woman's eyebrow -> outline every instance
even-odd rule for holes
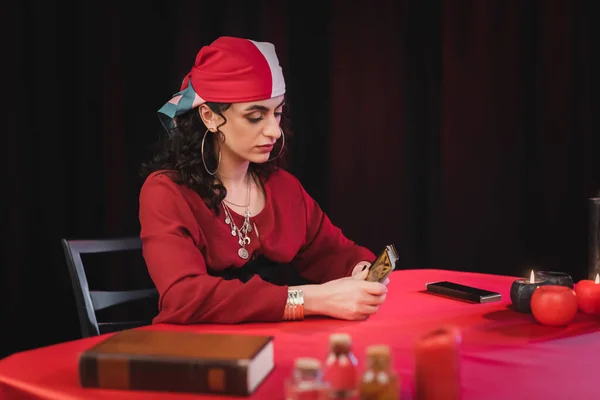
[[[268,111],[268,108],[264,106],[260,105],[252,105],[247,107],[242,111],[252,111],[256,110],[261,111]]]
[[[243,111],[254,111],[256,110],[261,111],[268,112],[269,110],[266,106],[255,104],[256,105],[251,105],[245,108]],[[280,107],[285,104],[285,100],[283,100],[275,109]]]

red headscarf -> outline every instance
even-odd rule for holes
[[[167,130],[173,128],[173,118],[207,101],[224,103],[245,102],[268,99],[285,94],[285,84],[283,75],[273,44],[266,42],[258,42],[247,39],[230,37],[220,37],[209,45],[202,48],[197,55],[194,65],[183,81],[180,92],[176,93],[159,111],[159,117]]]

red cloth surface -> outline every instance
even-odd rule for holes
[[[352,335],[360,372],[364,369],[366,345],[374,344],[389,344],[393,353],[393,364],[401,379],[403,399],[412,399],[413,344],[420,335],[443,324],[454,324],[462,330],[461,379],[464,399],[488,400],[525,399],[600,399],[598,376],[600,361],[600,319],[579,313],[572,324],[563,328],[544,327],[536,323],[530,314],[521,314],[509,309],[510,301],[509,292],[513,277],[439,270],[408,270],[392,272],[387,300],[376,315],[365,321],[355,322],[316,318],[299,322],[257,323],[238,325],[200,325],[190,326],[156,325],[141,329],[153,329],[204,332],[233,332],[274,335],[276,367],[254,394],[253,399],[284,399],[283,383],[291,372],[294,359],[300,356],[310,356],[325,360],[328,354],[328,336],[336,332],[346,332]],[[79,340],[14,354],[0,361],[0,399],[176,399],[205,398],[228,399],[220,397],[79,388],[77,362],[79,353],[102,340],[105,336]],[[448,280],[500,292],[503,297],[501,302],[485,304],[472,304],[422,293],[426,282]]]

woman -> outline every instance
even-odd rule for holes
[[[370,251],[351,242],[331,222],[294,176],[280,168],[276,164],[285,147],[285,134],[279,125],[285,101],[285,85],[273,44],[223,36],[198,52],[194,66],[184,79],[181,89],[158,113],[169,134],[164,140],[163,148],[145,168],[146,178],[140,193],[140,218],[144,257],[150,274],[160,294],[159,311],[154,323],[235,323],[251,321],[273,321],[301,319],[308,315],[323,315],[350,320],[363,319],[376,312],[385,299],[387,290],[384,284],[365,281],[370,263],[375,257]]]

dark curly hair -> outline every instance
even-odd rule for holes
[[[212,176],[206,171],[202,159],[202,140],[207,129],[202,120],[197,107],[175,118],[176,127],[158,141],[158,150],[150,161],[142,164],[141,173],[144,179],[154,172],[164,170],[174,182],[188,187],[198,193],[207,205],[218,215],[220,202],[225,198],[227,191],[217,174]],[[289,122],[286,116],[288,106],[284,105],[281,123],[286,145],[280,157],[272,161],[260,164],[250,163],[249,172],[262,182],[266,182],[272,173],[283,165],[291,135],[288,127]],[[218,162],[215,156],[215,140],[205,140],[204,158],[208,169],[213,171],[217,168]],[[214,112],[222,117],[224,121],[219,128],[228,122],[222,113],[230,107],[232,103],[222,103],[206,102],[207,106]],[[281,148],[282,140],[278,140],[272,154],[278,154]],[[207,135],[222,134],[219,130],[214,134],[209,131]]]

